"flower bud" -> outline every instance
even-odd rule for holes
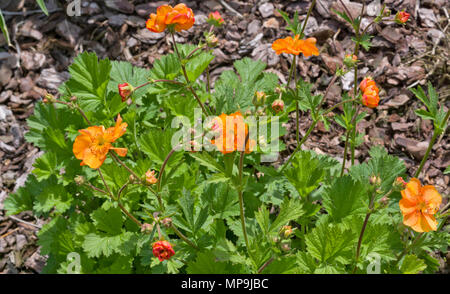
[[[132,183],[136,183],[137,181],[137,179],[134,175],[130,174],[129,178],[129,182]]]
[[[398,12],[395,17],[395,22],[399,24],[405,24],[408,20],[410,16],[410,14],[404,11],[400,11],[402,12]]]
[[[206,44],[207,42],[208,47],[213,48],[217,46],[219,41],[219,40],[215,35],[215,34],[210,33],[212,34],[207,34],[206,38],[205,38],[206,40]]]
[[[144,233],[148,234],[152,232],[154,226],[153,224],[145,223],[143,224],[142,224],[141,228],[141,232]]]
[[[170,218],[165,218],[160,222],[167,228],[171,227],[172,223],[172,219]]]
[[[403,190],[406,186],[407,184],[403,179],[402,177],[397,177],[393,184],[393,188],[395,191],[399,191]]]
[[[86,181],[84,177],[84,176],[79,175],[75,177],[74,180],[77,185],[83,185]]]
[[[76,102],[77,101],[77,97],[76,96],[72,96],[70,99],[71,102]]]
[[[130,97],[134,90],[134,87],[128,83],[118,84],[119,94],[122,98],[122,102],[124,102]]]
[[[281,246],[282,251],[287,252],[291,250],[291,247],[289,243],[282,243]]]
[[[370,179],[370,184],[372,185],[379,186],[381,183],[381,178],[377,176],[373,175],[372,175]]]
[[[386,196],[383,196],[379,201],[381,209],[382,208],[383,208],[387,206],[389,202],[390,199]]]
[[[357,61],[357,57],[358,56],[354,55],[347,54],[344,59],[343,62],[347,67],[351,68],[355,66],[358,60]]]
[[[148,170],[145,175],[147,184],[152,185],[157,183],[158,181],[158,180],[155,176],[155,172],[153,169],[152,171]]]
[[[257,107],[262,106],[265,104],[266,98],[267,97],[265,93],[262,91],[256,91],[253,97],[252,103]]]
[[[276,114],[277,113],[278,113],[284,110],[284,103],[282,99],[276,99],[272,104],[272,108]]]
[[[287,239],[293,234],[293,230],[291,226],[286,226],[288,225],[281,227],[281,233],[280,231],[281,236],[285,238],[286,239]]]
[[[207,18],[207,23],[216,27],[220,27],[224,22],[223,18],[222,17],[218,11],[215,11],[210,13],[208,19]]]
[[[53,103],[57,100],[56,99],[52,94],[48,93],[44,96],[44,103]]]

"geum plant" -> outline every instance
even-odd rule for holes
[[[353,19],[346,8],[338,14],[354,27],[354,51],[345,58],[345,67],[337,71],[323,95],[312,95],[311,85],[297,78],[295,59],[302,54],[305,58],[320,54],[314,38],[304,38],[304,28],[315,3],[313,0],[304,24],[299,23],[297,12],[292,20],[282,11],[292,36],[274,41],[272,48],[279,54],[293,55],[288,84],[279,84],[277,75],[265,72],[265,63],[245,58],[234,63],[234,69],[223,72],[211,90],[208,65],[213,59],[212,48],[218,43],[213,31],[225,21],[216,11],[208,16],[211,28],[197,46],[176,44],[174,36],[177,32],[191,28],[194,23],[194,12],[184,4],[160,6],[148,19],[147,28],[153,32],[167,32],[173,43],[173,52],[155,61],[151,70],[133,67],[130,63],[98,59],[94,53],[81,53],[69,68],[71,78],[62,86],[57,97],[48,94],[28,122],[27,140],[46,152],[36,162],[25,186],[6,199],[5,207],[9,215],[32,209],[35,216],[51,219],[38,234],[41,253],[49,256],[44,273],[395,273],[433,273],[439,269],[439,261],[428,253],[448,250],[449,231],[443,229],[449,214],[446,207],[440,208],[442,197],[434,187],[420,183],[420,173],[437,137],[445,132],[449,114],[440,106],[436,92],[429,83],[427,95],[419,86],[414,93],[427,107],[416,111],[422,118],[433,120],[435,129],[427,152],[414,177],[405,182],[406,168],[402,160],[389,154],[381,147],[373,146],[365,163],[355,164],[354,152],[361,140],[355,125],[365,116],[364,107],[376,108],[379,102],[379,90],[373,78],[366,77],[358,85],[359,47],[369,50],[371,38],[361,26],[361,16]],[[332,118],[345,129],[343,162],[300,148],[320,120],[328,127]],[[270,163],[285,146],[277,139],[287,131],[281,125],[292,111],[296,111],[297,131],[297,148],[282,165],[276,167]],[[346,71],[354,71],[354,89],[329,109],[323,108],[330,86]],[[300,110],[311,115],[312,123],[305,135],[300,139],[299,126]],[[374,22],[391,19],[384,7]],[[407,22],[406,12],[399,12],[394,18],[400,23]],[[199,78],[205,72],[205,82]],[[351,161],[346,165],[348,153]]]

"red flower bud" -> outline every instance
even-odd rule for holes
[[[153,243],[152,247],[153,255],[159,259],[159,261],[167,260],[171,258],[175,253],[170,243],[166,241],[158,241],[154,243]]]
[[[395,21],[400,24],[403,24],[407,22],[410,16],[410,14],[404,11],[400,11],[402,12],[398,12],[395,17]]]
[[[118,84],[119,93],[122,98],[122,102],[125,102],[132,93],[134,90],[133,86],[132,86],[128,83]]]
[[[276,112],[274,113],[279,113],[281,110],[282,112],[284,108],[284,104],[283,100],[279,99],[276,99],[272,104],[272,109]]]
[[[217,27],[220,27],[224,22],[224,21],[219,12],[217,11],[210,13],[208,18],[207,21],[208,23]]]

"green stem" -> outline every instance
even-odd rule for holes
[[[177,236],[179,237],[189,245],[195,249],[197,250],[199,249],[197,245],[196,245],[180,232],[172,222],[171,227]]]
[[[307,22],[311,14],[316,2],[316,0],[313,0],[311,4],[307,13],[306,19],[305,20],[300,33],[300,38],[303,38],[303,33],[306,27]]]
[[[418,178],[419,175],[423,168],[425,163],[427,160],[430,153],[437,138],[440,134],[440,131],[436,130],[436,127],[435,129],[432,138],[426,151],[425,155],[422,160],[418,169],[416,172],[414,177]],[[445,132],[446,128],[445,126],[448,119],[449,119],[450,113],[450,109],[443,120],[444,124],[443,132]]]
[[[356,272],[358,260],[360,255],[360,250],[364,233],[367,226],[368,221],[372,212],[373,206],[374,206],[374,202],[376,195],[376,188],[375,191],[374,191],[371,199],[369,205],[369,210],[366,215],[363,224],[358,241],[357,249],[356,254],[355,261],[355,265],[352,273],[354,274]]]
[[[299,136],[299,115],[300,117],[299,110],[299,103],[300,102],[296,101],[296,137],[297,145],[298,145],[300,141]]]
[[[296,55],[294,55],[293,58],[290,70],[288,79],[287,83],[287,87],[289,87],[291,81],[293,76],[294,69],[296,65]]]
[[[240,154],[239,167],[239,181],[238,194],[239,198],[240,214],[241,223],[245,242],[248,254],[250,255],[250,249],[249,244],[246,227],[244,211],[243,192],[244,189],[243,184],[243,166],[245,151],[245,147],[247,143],[249,137],[248,133],[247,135],[244,143],[244,147],[243,152],[242,150]]]
[[[208,113],[200,99],[193,88],[190,84],[190,80],[187,74],[185,66],[183,62],[180,54],[177,47],[174,34],[175,33],[171,32],[173,44],[175,51],[180,63],[180,65],[182,69],[184,77],[185,77],[188,89],[189,89],[197,101],[202,110],[206,117],[207,115],[208,117]]]

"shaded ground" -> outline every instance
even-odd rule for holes
[[[36,273],[41,271],[46,259],[39,255],[35,233],[46,220],[36,220],[30,213],[23,213],[12,218],[6,217],[1,204],[8,194],[23,185],[35,159],[40,155],[39,150],[24,141],[23,135],[27,130],[25,120],[33,111],[34,105],[47,92],[56,93],[57,87],[69,77],[67,67],[79,52],[86,50],[95,51],[100,57],[128,61],[137,66],[150,67],[153,61],[172,49],[164,33],[158,34],[150,33],[145,27],[146,16],[166,1],[82,1],[82,17],[68,17],[62,1],[50,0],[46,2],[51,15],[47,17],[36,10],[35,1],[1,1],[0,8],[4,12],[15,48],[8,48],[0,35],[0,273]],[[375,143],[384,145],[389,152],[403,158],[412,176],[424,154],[433,131],[432,124],[417,117],[414,112],[420,105],[408,88],[431,81],[438,91],[441,101],[448,110],[450,92],[448,67],[449,7],[446,0],[389,0],[384,2],[393,12],[404,9],[413,14],[406,26],[384,24],[373,27],[374,45],[369,52],[361,52],[358,57],[365,64],[359,69],[360,78],[367,74],[373,76],[380,88],[381,105],[375,110],[368,110],[369,116],[359,124],[359,130],[365,132],[364,143],[356,152],[357,161],[364,162],[369,147]],[[310,1],[219,1],[184,1],[196,14],[196,24],[192,29],[177,35],[177,42],[197,42],[208,27],[206,20],[208,12],[218,10],[227,22],[218,34],[220,41],[211,71],[213,82],[223,71],[231,68],[233,61],[248,56],[268,63],[268,70],[277,74],[282,82],[286,82],[290,61],[286,56],[278,56],[269,48],[276,38],[287,36],[284,21],[275,9],[281,9],[291,14],[298,10],[301,20],[305,18]],[[323,92],[341,60],[352,48],[348,26],[332,12],[331,8],[340,9],[339,1],[319,0],[308,23],[305,35],[317,37],[321,56],[298,60],[297,68],[301,77],[313,83],[315,91]],[[435,186],[443,196],[449,194],[450,175],[443,175],[443,171],[450,163],[450,141],[446,135],[441,137],[424,169],[423,180]],[[344,129],[333,123],[329,132],[320,123],[304,146],[319,153],[327,153],[342,160],[344,145],[339,139]],[[326,103],[330,106],[340,100],[342,89],[349,91],[352,87],[353,76],[348,74],[332,87]],[[289,132],[284,138],[289,148],[282,154],[284,158],[295,149],[295,123],[292,118],[287,127]],[[367,1],[363,26],[369,24],[381,6],[380,0]],[[311,122],[305,113],[301,119],[301,136],[305,133]],[[348,4],[352,13],[359,13],[362,5],[355,1]],[[445,262],[441,257],[441,272],[449,272]],[[226,9],[221,2],[226,2],[232,9]],[[234,14],[233,9],[244,17]]]

